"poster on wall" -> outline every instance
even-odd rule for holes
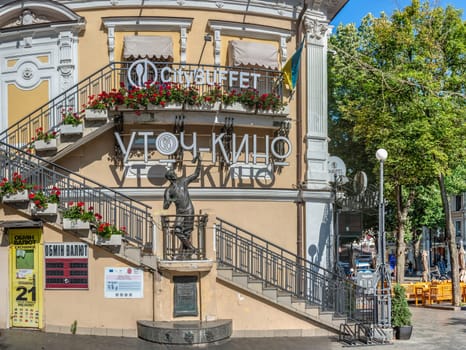
[[[45,267],[45,289],[88,289],[88,246],[86,243],[72,242],[64,243],[44,243]]]
[[[143,298],[143,270],[129,267],[105,267],[104,290],[104,298]]]
[[[25,327],[40,328],[42,321],[42,280],[41,276],[42,266],[42,256],[40,246],[42,231],[36,228],[29,228],[25,229],[10,229],[8,232],[10,240],[10,315],[12,327]]]

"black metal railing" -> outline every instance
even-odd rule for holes
[[[309,304],[319,306],[322,311],[329,311],[334,313],[362,323],[372,324],[375,319],[375,296],[353,282],[296,255],[251,233],[221,219],[217,218],[215,227],[217,263],[229,266],[269,285],[277,288],[305,301]]]
[[[163,235],[163,260],[202,260],[206,259],[206,226],[208,217],[205,213],[200,215],[167,215],[161,216]],[[186,249],[183,244],[183,243],[176,234],[176,219],[181,217],[187,219],[193,223],[194,228],[190,238],[189,239],[189,244],[193,247]]]
[[[37,128],[42,127],[45,132],[55,130],[62,122],[62,113],[70,108],[77,112],[81,111],[88,102],[90,96],[99,94],[103,92],[110,92],[114,89],[119,89],[122,82],[128,87],[128,70],[133,62],[113,62],[95,72],[38,108],[8,128],[0,133],[0,141],[10,144],[22,149],[30,144]],[[158,72],[157,76],[149,75],[145,78],[157,82],[174,81],[185,87],[190,85],[191,81],[195,81],[200,94],[213,88],[212,80],[219,81],[223,91],[239,90],[240,86],[238,84],[245,73],[255,81],[257,90],[260,94],[273,92],[283,99],[282,74],[276,71],[255,68],[224,67],[205,65],[178,64],[166,62],[154,62]],[[223,73],[229,70],[235,72],[233,80]],[[205,72],[211,72],[208,79]],[[137,77],[133,77],[131,81],[137,81]]]
[[[130,198],[116,191],[58,165],[48,162],[43,159],[0,141],[0,178],[12,179],[15,173],[20,174],[23,180],[28,184],[39,186],[45,194],[49,195],[54,187],[58,188],[61,193],[59,207],[63,209],[68,202],[84,202],[87,207],[93,207],[94,212],[102,215],[102,222],[107,222],[120,228],[125,227],[127,232],[125,238],[141,247],[151,249],[153,241],[154,223],[150,213],[151,207]]]

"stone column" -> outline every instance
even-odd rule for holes
[[[305,152],[306,170],[304,180],[304,188],[307,193],[305,197],[305,232],[306,258],[316,264],[326,268],[331,268],[333,263],[331,258],[333,249],[331,199],[331,190],[328,185],[329,176],[328,169],[327,100],[327,45],[328,23],[322,15],[310,12],[306,14],[304,23],[306,32],[306,75],[305,79],[306,89],[306,103],[304,124],[306,128],[305,139],[306,148]]]
[[[316,190],[326,189],[328,178],[328,159],[327,110],[327,39],[328,23],[307,15],[305,21],[307,54],[306,59],[307,74],[306,79],[307,100],[306,113],[306,163],[307,167],[305,176],[306,188]]]

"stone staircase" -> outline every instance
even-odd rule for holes
[[[107,119],[109,120],[96,121],[92,121],[84,120],[83,125],[83,132],[82,136],[65,136],[61,135],[60,140],[58,144],[58,148],[56,152],[50,153],[40,154],[40,156],[48,161],[53,163],[79,148],[83,145],[89,142],[115,127],[114,119]]]
[[[77,239],[90,245],[97,246],[108,251],[127,262],[139,266],[143,266],[153,270],[157,269],[157,257],[153,252],[136,245],[123,237],[121,245],[115,246],[108,246],[96,244],[93,235],[93,229],[85,232],[81,230],[64,230],[63,227],[60,214],[55,215],[41,216],[36,214],[32,211],[28,202],[13,202],[11,203],[3,203],[17,210],[23,214],[35,220],[40,219],[44,224],[52,226],[57,229],[72,234]]]
[[[282,291],[275,287],[266,284],[260,280],[249,277],[246,273],[235,271],[232,267],[221,264],[217,268],[217,279],[229,285],[245,291],[259,299],[274,305],[278,308],[305,319],[315,325],[332,333],[338,334],[340,329],[340,325],[346,321],[347,318],[335,316],[332,312],[322,312],[318,306],[310,304],[303,299],[296,298],[289,293]]]

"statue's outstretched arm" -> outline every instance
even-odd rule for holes
[[[192,163],[193,161],[193,163],[197,161],[197,165],[195,170],[193,174],[192,174],[186,178],[188,184],[189,183],[193,181],[199,177],[201,169],[201,159],[199,153],[193,158]]]

